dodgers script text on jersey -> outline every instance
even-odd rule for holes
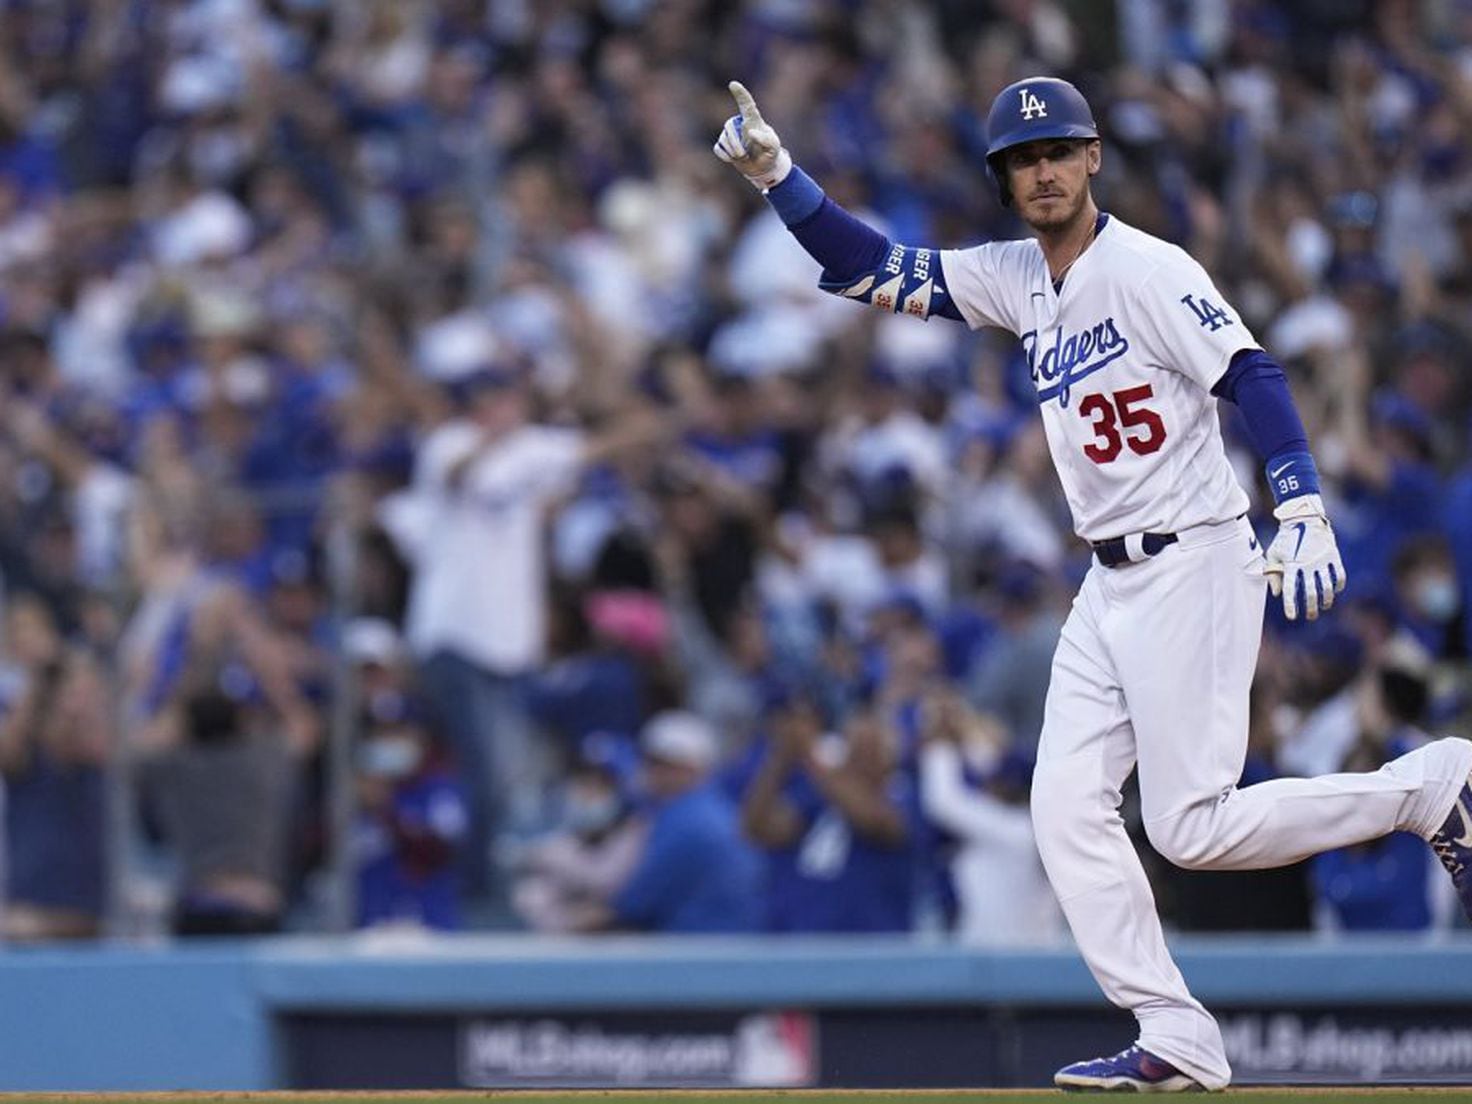
[[[1249,503],[1226,458],[1212,389],[1236,351],[1257,346],[1245,324],[1221,311],[1230,326],[1205,324],[1192,303],[1223,301],[1204,270],[1182,250],[1110,217],[1069,273],[1061,292],[1055,290],[1039,245],[1031,239],[941,252],[949,293],[970,326],[998,326],[1019,335],[1032,372],[1050,448],[1080,536],[1093,541],[1131,532],[1177,531],[1199,524],[1227,521],[1245,512]]]

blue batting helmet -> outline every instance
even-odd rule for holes
[[[1015,82],[1002,90],[994,100],[987,117],[987,163],[997,183],[1003,204],[1010,205],[1011,196],[1000,154],[1008,148],[1032,141],[1051,138],[1098,139],[1099,134],[1089,105],[1077,88],[1062,79],[1047,77],[1032,77]]]

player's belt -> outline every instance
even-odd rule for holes
[[[1103,566],[1115,568],[1131,563],[1139,562],[1156,555],[1165,548],[1179,540],[1175,533],[1142,533],[1092,543],[1094,554]]]

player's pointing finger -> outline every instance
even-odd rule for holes
[[[728,85],[728,89],[733,96],[744,121],[748,126],[761,124],[763,120],[755,101],[750,92],[740,82],[732,80]]]

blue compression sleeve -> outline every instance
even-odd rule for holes
[[[764,193],[786,226],[790,228],[800,225],[816,213],[827,197],[818,184],[799,167],[794,165],[785,179]]]
[[[889,264],[889,276],[901,275],[900,290],[890,297],[898,309],[904,309],[907,298],[905,293],[925,284],[933,274],[929,268],[934,251],[894,245],[888,238],[849,213],[822,192],[820,186],[795,165],[785,180],[766,192],[769,202],[804,249],[824,267],[819,286],[839,294],[849,294],[848,287]],[[940,293],[928,298],[919,313],[964,320],[951,298]]]
[[[773,207],[805,250],[824,266],[824,282],[837,282],[851,279],[879,267],[889,252],[892,245],[886,237],[850,214],[824,194],[821,189],[801,168],[794,166],[786,179],[766,193]]]
[[[1265,459],[1269,485],[1276,502],[1320,491],[1318,476],[1309,448],[1306,431],[1294,403],[1281,367],[1261,349],[1239,350],[1233,357],[1227,371],[1212,390],[1214,394],[1239,406],[1255,450]]]

